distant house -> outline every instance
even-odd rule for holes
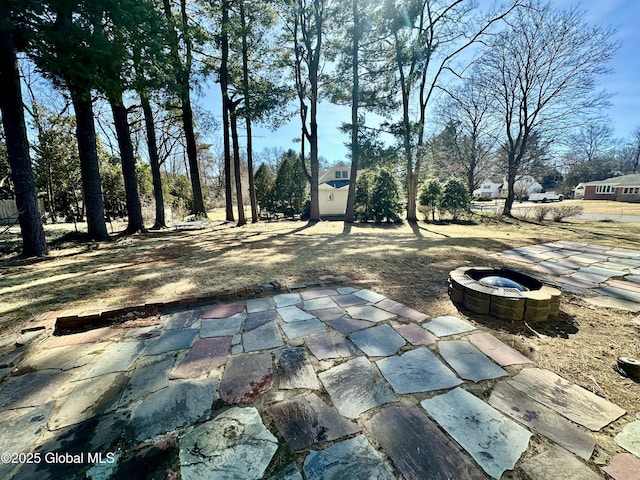
[[[590,182],[584,184],[584,200],[609,200],[623,202],[640,202],[640,174],[631,174],[622,176],[614,177],[600,181]]]
[[[474,198],[488,198],[493,199],[502,198],[506,198],[507,194],[507,184],[506,179],[495,176],[485,180],[478,189],[474,190],[473,195]],[[531,175],[524,175],[516,180],[515,185],[515,192],[517,197],[525,196],[542,191],[542,186]]]
[[[341,161],[320,174],[318,182],[319,196],[319,208],[321,217],[343,216],[346,211],[347,198],[350,180],[350,166]]]
[[[497,177],[489,177],[481,184],[479,188],[473,191],[473,198],[489,198],[493,199],[502,197],[502,193],[503,185],[505,184],[504,179]]]

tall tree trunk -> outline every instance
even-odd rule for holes
[[[228,0],[223,0],[221,4],[222,12],[221,33],[220,31],[221,51],[221,61],[219,75],[222,99],[223,119],[224,170],[225,184],[225,203],[226,221],[230,222],[234,221],[232,194],[231,143],[230,136],[230,101],[228,91],[228,72],[229,38],[228,34],[229,22],[229,10],[230,6]]]
[[[145,230],[143,221],[142,212],[138,188],[137,174],[135,164],[135,159],[128,119],[127,109],[124,105],[121,92],[109,99],[113,115],[115,128],[120,151],[128,217],[128,225],[125,233],[135,233]]]
[[[236,199],[238,214],[238,221],[237,226],[242,226],[246,224],[246,219],[244,210],[241,175],[240,151],[237,128],[237,118],[235,105],[233,105],[230,112],[231,130],[233,145],[234,174],[235,178],[236,195]]]
[[[16,50],[12,32],[10,28],[10,14],[6,7],[0,5],[0,93],[0,104],[7,147],[7,152],[14,186],[23,246],[22,252],[24,256],[43,256],[47,254],[47,247],[43,228],[38,207],[38,203],[29,152],[29,146],[25,122]]]
[[[249,192],[251,211],[252,223],[258,222],[258,211],[255,187],[253,167],[252,127],[251,122],[252,113],[251,98],[251,93],[249,83],[249,76],[247,34],[247,29],[244,6],[244,1],[240,1],[240,16],[242,32],[242,50],[243,72],[243,91],[245,106],[245,117],[247,140],[247,164],[249,175]]]
[[[144,92],[139,92],[143,112],[145,121],[147,144],[151,169],[155,204],[155,221],[152,229],[161,229],[167,227],[166,222],[164,208],[165,208],[160,167],[160,163],[155,132],[155,126],[153,114],[148,95]]]
[[[101,180],[99,170],[93,109],[90,88],[68,84],[76,117],[76,133],[77,137],[81,171],[84,204],[89,238],[98,241],[104,241],[109,240],[104,216],[105,212],[101,188]]]
[[[352,99],[351,120],[352,124],[351,133],[351,160],[350,179],[347,198],[347,202],[344,221],[347,223],[353,223],[354,219],[355,205],[356,181],[359,157],[358,122],[359,98],[359,59],[360,25],[360,18],[358,8],[358,0],[352,0],[353,31],[352,44]]]

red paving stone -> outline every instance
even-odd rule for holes
[[[211,308],[205,311],[201,316],[201,318],[212,318],[216,319],[229,317],[244,311],[245,305],[243,304],[229,304],[225,305],[219,305]]]
[[[54,337],[45,345],[49,348],[99,342],[107,340],[118,334],[118,330],[109,327],[105,327],[80,333],[55,337]]]
[[[411,308],[401,303],[394,301],[390,299],[385,299],[375,304],[375,306],[386,311],[407,319],[416,322],[422,322],[430,318],[429,316]]]
[[[195,378],[218,368],[227,362],[228,355],[231,344],[232,337],[215,337],[202,339],[195,342],[189,352],[184,359],[172,373],[170,378],[174,379],[185,378]]]
[[[629,453],[624,453],[616,455],[608,466],[601,469],[616,480],[638,480],[640,477],[640,459]]]
[[[247,354],[230,357],[225,368],[224,375],[219,386],[219,392],[222,400],[230,404],[241,404],[252,403],[259,397],[271,389],[274,383],[274,378],[272,366],[272,357],[270,353],[261,353],[257,354]]]
[[[640,283],[621,280],[609,280],[604,283],[610,286],[636,292],[640,292]]]
[[[482,332],[469,335],[469,341],[488,356],[501,366],[524,364],[529,364],[533,363],[532,361],[514,349],[505,344],[489,333]]]
[[[439,338],[420,326],[415,324],[397,324],[391,326],[402,336],[413,345],[430,345],[436,343]]]

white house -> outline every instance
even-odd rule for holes
[[[347,198],[350,180],[350,166],[341,161],[320,174],[318,182],[319,196],[319,209],[321,217],[338,216],[343,216],[346,211]]]
[[[473,191],[473,198],[489,198],[493,199],[502,197],[502,192],[503,186],[506,182],[502,178],[496,177],[489,177],[481,184],[480,188]]]
[[[474,198],[488,198],[493,199],[502,198],[506,198],[507,194],[507,182],[505,178],[494,176],[485,180],[478,189],[474,190],[473,195]],[[514,187],[516,196],[527,196],[533,193],[537,193],[542,191],[542,185],[529,175],[523,175],[516,180]]]

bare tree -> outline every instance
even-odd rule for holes
[[[533,132],[546,136],[560,133],[575,125],[580,118],[606,106],[608,95],[596,89],[596,77],[608,72],[607,63],[619,47],[612,39],[614,32],[613,28],[589,25],[584,19],[584,13],[576,9],[561,11],[555,10],[547,3],[532,2],[527,8],[520,9],[508,28],[493,37],[493,42],[479,62],[485,90],[494,99],[495,113],[503,125],[507,164],[506,172],[508,192],[502,214],[510,216],[515,193],[514,187]]]

